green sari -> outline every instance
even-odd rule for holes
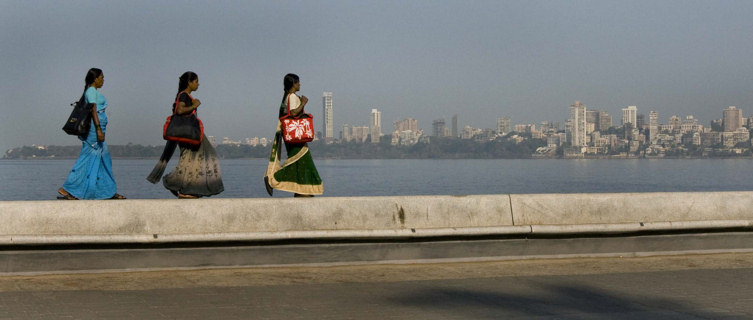
[[[269,185],[274,189],[306,195],[319,195],[323,193],[323,183],[314,164],[313,159],[308,149],[307,143],[297,144],[284,143],[287,153],[287,159],[281,164],[281,145],[283,141],[282,136],[282,124],[278,117],[276,132],[274,140],[267,170],[265,176],[268,180]],[[288,112],[284,103],[280,106],[280,117]]]

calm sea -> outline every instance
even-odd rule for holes
[[[550,160],[315,160],[324,184],[325,196],[446,195],[530,193],[670,192],[687,191],[753,191],[753,159],[704,159],[682,160],[659,159],[599,160]],[[55,200],[57,190],[65,180],[76,159],[64,160],[0,160],[0,200]],[[225,192],[217,196],[222,198],[267,197],[262,179],[267,163],[265,159],[221,160]],[[130,198],[172,198],[172,194],[162,187],[161,183],[154,185],[144,180],[157,160],[136,160],[114,159],[113,165],[118,191]],[[291,197],[290,193],[276,192],[274,197]],[[168,166],[168,173],[177,162],[176,156]]]

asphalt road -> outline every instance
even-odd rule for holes
[[[378,319],[727,319],[753,319],[753,253],[617,258],[566,259],[420,264],[186,270],[121,273],[97,273],[0,277],[0,319]]]

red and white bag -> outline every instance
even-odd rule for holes
[[[283,139],[286,143],[299,144],[314,141],[313,115],[305,113],[302,109],[301,114],[293,117],[290,113],[290,105],[288,99],[287,104],[287,114],[280,117]]]

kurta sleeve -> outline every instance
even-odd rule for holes
[[[293,94],[288,95],[289,102],[288,100],[291,113],[296,113],[296,112],[300,111],[301,103],[300,99],[297,95]]]
[[[86,102],[89,103],[97,103],[98,94],[97,90],[93,87],[89,87],[86,91],[85,95],[86,97]]]
[[[184,102],[187,107],[190,107],[193,103],[193,101],[189,95],[184,92],[182,92],[179,97],[179,101],[182,102]]]

